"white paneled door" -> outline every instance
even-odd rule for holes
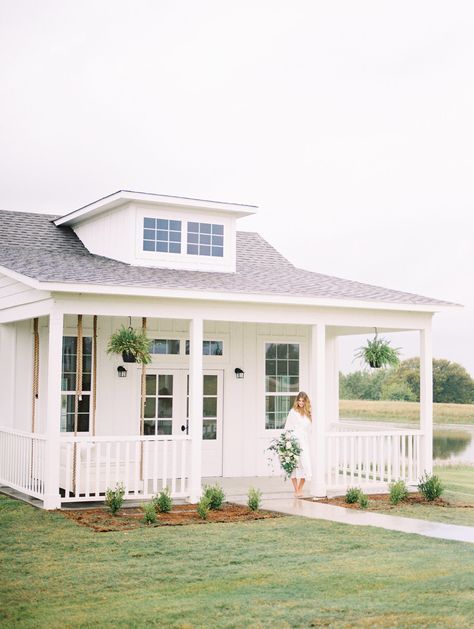
[[[181,435],[189,433],[189,371],[178,369],[154,369],[148,368],[146,378],[146,389],[144,421],[144,435]],[[204,370],[203,377],[203,437],[202,476],[222,476],[222,471],[223,392],[223,372],[219,370]]]

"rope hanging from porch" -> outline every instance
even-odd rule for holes
[[[76,361],[76,389],[74,401],[74,437],[77,437],[78,425],[79,401],[82,401],[82,382],[83,360],[83,316],[78,314],[77,325],[77,338]],[[77,452],[77,443],[74,441],[73,456],[73,477],[72,481],[73,493],[76,494],[76,474]]]
[[[97,323],[98,319],[97,315],[93,315],[93,336],[92,359],[92,435],[95,436],[96,432],[96,402],[97,380]]]
[[[36,404],[39,393],[39,319],[34,317],[33,324],[33,377],[32,400],[32,417],[31,432],[35,433],[36,411]]]
[[[140,435],[144,435],[144,417],[145,413],[146,391],[146,364],[142,361],[141,370],[141,392],[140,415]],[[143,480],[143,441],[141,441],[140,452],[140,480]],[[143,334],[146,334],[147,326],[147,318],[142,316],[142,330]]]

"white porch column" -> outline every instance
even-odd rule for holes
[[[15,393],[16,355],[16,327],[14,323],[8,324],[0,324],[0,354],[2,358],[0,362],[0,424],[7,427],[15,428]]]
[[[45,462],[45,486],[44,509],[55,509],[60,507],[59,480],[59,468],[61,397],[62,344],[63,336],[63,313],[53,310],[49,316],[49,336],[48,359],[47,386]]]
[[[420,331],[420,428],[423,434],[422,438],[421,453],[421,468],[422,472],[432,473],[433,461],[433,381],[431,324]]]
[[[339,375],[338,352],[338,338],[327,330],[326,339],[326,426],[329,431],[331,422],[337,422],[339,419]]]
[[[201,498],[202,451],[203,409],[203,322],[202,318],[193,318],[190,323],[190,359],[189,382],[189,411],[191,446],[191,461],[189,489],[190,502],[195,502]]]
[[[312,468],[311,495],[318,497],[326,497],[326,381],[326,329],[324,324],[312,325],[311,337],[310,370],[310,389],[309,393],[312,405]]]

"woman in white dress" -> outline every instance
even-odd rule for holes
[[[310,444],[311,442],[311,404],[308,395],[304,392],[299,392],[293,406],[288,415],[285,426],[285,430],[291,430],[298,441],[301,449],[298,466],[296,467],[291,476],[291,480],[294,488],[295,496],[298,497],[303,495],[303,488],[306,480],[311,480],[312,473],[311,466]]]

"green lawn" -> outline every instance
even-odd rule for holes
[[[354,418],[368,420],[388,420],[396,422],[411,423],[419,423],[419,403],[415,402],[383,401],[361,400],[340,400],[340,418]],[[474,425],[474,404],[433,404],[433,415],[435,424],[457,424]]]
[[[0,495],[0,625],[6,627],[111,627],[232,628],[363,627],[471,627],[474,609],[474,545],[432,539],[366,527],[355,527],[295,517],[244,523],[152,528],[118,533],[96,533],[79,526],[58,514],[38,510]]]
[[[461,525],[474,526],[474,466],[438,466],[434,471],[441,479],[445,488],[442,497],[450,503],[450,507],[441,507],[428,505],[407,505],[402,503],[385,510],[376,509],[378,513],[386,513],[393,515],[416,518]]]

